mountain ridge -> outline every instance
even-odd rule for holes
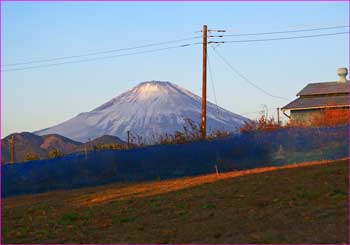
[[[114,136],[105,135],[97,138],[85,143],[78,142],[65,137],[58,134],[51,134],[40,136],[33,134],[29,132],[23,132],[19,133],[14,133],[9,135],[2,139],[2,156],[1,163],[9,163],[11,159],[11,146],[12,136],[15,140],[14,148],[15,146],[15,162],[22,162],[27,160],[26,157],[27,154],[32,154],[36,156],[41,159],[48,159],[50,151],[56,150],[65,155],[71,153],[82,152],[86,150],[90,151],[99,146],[104,145],[118,145],[121,147],[125,147],[127,143]]]
[[[19,133],[13,133],[2,139],[2,163],[10,162],[10,152],[12,137],[14,137],[15,157],[15,161],[18,162],[25,161],[26,157],[26,154],[35,154],[41,159],[48,158],[49,151],[56,150],[65,154],[72,151],[78,146],[82,144],[81,142],[77,142],[70,139],[66,137],[56,134],[51,134],[40,136],[33,134],[29,132],[23,132]]]

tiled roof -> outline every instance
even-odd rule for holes
[[[321,108],[329,106],[350,106],[350,95],[341,95],[339,96],[330,96],[310,97],[300,97],[283,107],[282,109],[304,109]]]
[[[350,83],[349,81],[345,83],[337,82],[333,82],[315,83],[311,83],[309,84],[298,93],[297,96],[314,95],[336,94],[339,93],[349,93],[350,91]]]

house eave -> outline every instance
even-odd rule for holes
[[[307,110],[324,109],[341,108],[350,108],[350,105],[337,105],[333,106],[324,106],[312,107],[296,108],[281,108],[282,111],[286,111],[288,110],[292,111]]]

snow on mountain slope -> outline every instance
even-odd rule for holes
[[[55,126],[35,132],[34,133],[40,135],[51,134],[56,133],[81,142],[85,142],[103,135],[114,135],[126,141],[128,129],[134,135],[139,135],[150,142],[153,136],[165,135],[165,133],[171,134],[177,131],[182,131],[185,123],[185,118],[189,118],[199,125],[201,116],[201,98],[198,96],[170,82],[151,81],[141,83],[137,86],[89,112],[82,113],[71,119]],[[235,131],[248,119],[219,107],[207,101],[207,131],[222,130]]]

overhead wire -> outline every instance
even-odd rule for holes
[[[349,27],[349,25],[343,25],[341,26],[324,27],[318,28],[305,29],[289,30],[278,31],[264,32],[246,33],[229,34],[225,34],[216,36],[208,36],[211,37],[224,37],[243,36],[251,36],[268,35],[279,34],[292,33],[305,32],[309,32],[325,30],[339,29]]]
[[[187,41],[199,38],[201,38],[201,36],[196,36],[188,38],[178,39],[173,40],[147,44],[143,45],[128,47],[127,48],[113,49],[101,51],[93,52],[82,54],[77,55],[65,56],[50,58],[45,59],[33,60],[22,62],[7,64],[2,65],[2,67],[15,66],[31,64],[36,63],[43,63],[53,61],[69,59],[79,58],[83,57],[94,56],[103,54],[112,53],[131,50],[135,49],[139,49],[162,45],[179,42]]]
[[[198,44],[199,43],[192,43],[190,44],[185,44],[174,46],[170,46],[163,48],[154,49],[136,52],[123,54],[109,56],[105,56],[87,59],[85,59],[74,61],[69,61],[65,62],[55,63],[40,65],[25,67],[16,68],[1,70],[3,72],[15,71],[24,70],[34,69],[47,67],[58,66],[68,64],[80,63],[94,61],[98,60],[111,59],[119,57],[135,55],[147,53],[151,53],[166,50],[186,47]]]
[[[37,63],[41,63],[59,60],[67,59],[71,59],[97,55],[117,52],[126,51],[134,49],[138,49],[167,44],[196,39],[201,38],[201,36],[193,36],[193,37],[178,39],[167,41],[153,43],[125,48],[105,50],[103,51],[91,52],[83,54],[74,55],[57,57],[44,59],[33,60],[21,62],[6,64],[2,65],[3,67],[12,66],[16,66]],[[350,26],[338,26],[318,28],[307,29],[291,30],[281,31],[253,33],[231,34],[226,35],[214,36],[208,36],[211,37],[246,36],[264,35],[277,34],[288,33],[305,32],[323,30],[336,29],[348,27]],[[241,40],[244,41],[252,41],[250,40]],[[218,31],[222,32],[225,30],[220,30]]]
[[[208,42],[209,44],[212,43],[239,43],[256,42],[271,41],[282,40],[297,39],[310,38],[317,37],[330,36],[346,34],[349,34],[349,32],[339,32],[335,33],[327,33],[314,35],[298,36],[282,37],[276,38],[258,39],[237,40],[219,41],[212,41]]]
[[[196,39],[202,36],[195,36],[193,37],[173,40],[169,41],[153,43],[145,45],[136,46],[125,48],[94,52],[77,55],[57,57],[48,59],[35,60],[24,62],[19,62],[10,64],[6,64],[1,67],[20,66],[39,63],[45,63],[53,61],[86,57],[116,52],[118,52],[136,49],[140,49],[154,46],[158,46],[171,43],[180,42],[187,40],[191,40]],[[169,49],[182,47],[199,44],[203,44],[200,42],[195,43],[187,44],[156,49],[137,52],[115,55],[90,58],[78,60],[66,61],[62,62],[39,65],[19,67],[15,68],[3,69],[2,72],[14,71],[34,69],[44,67],[58,66],[60,65],[78,63],[120,57],[146,53],[159,51]],[[314,35],[300,36],[281,37],[277,38],[257,39],[239,40],[217,41],[209,41],[208,44],[240,43],[269,41],[282,40],[292,39],[309,38],[325,36],[339,35],[343,34],[347,34],[350,32],[339,32],[337,33],[326,33]],[[332,29],[336,28],[349,27],[347,26],[339,26],[335,27],[317,28],[310,29],[306,29],[290,31],[284,31],[284,33],[289,32],[296,32],[316,30]],[[268,32],[276,34],[277,33],[283,33],[281,32]],[[266,33],[255,33],[256,34],[268,34]],[[250,35],[254,33],[252,33],[248,33]]]
[[[209,53],[208,51],[207,57],[208,67],[210,80],[212,85],[212,87],[214,98],[215,103],[217,111],[218,116],[220,116],[220,113],[217,100],[215,89],[213,77],[211,65],[209,57]]]
[[[215,53],[229,68],[246,82],[250,84],[252,86],[259,90],[265,94],[271,97],[288,101],[290,101],[290,99],[283,97],[274,95],[257,85],[240,72],[234,67],[233,67],[231,63],[227,61],[227,59],[222,56],[217,50],[212,48]]]

